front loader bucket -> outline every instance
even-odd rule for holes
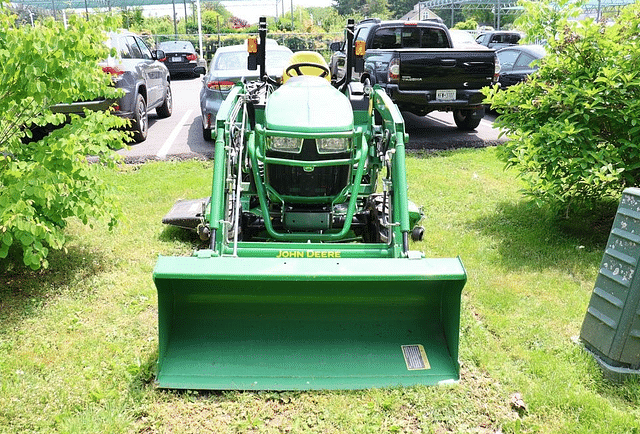
[[[153,274],[158,294],[159,322],[159,368],[157,383],[160,388],[193,389],[284,390],[324,389],[356,389],[420,384],[429,385],[459,380],[458,355],[460,296],[467,277],[460,259],[327,258],[259,258],[213,257],[201,254],[197,257],[160,257]]]

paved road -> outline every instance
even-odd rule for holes
[[[163,119],[158,118],[154,110],[149,116],[149,131],[147,140],[143,143],[131,145],[129,149],[119,151],[125,158],[127,162],[139,162],[156,159],[183,159],[194,158],[209,159],[213,157],[214,143],[203,140],[199,102],[199,94],[202,83],[201,77],[192,79],[174,79],[171,84],[174,101],[173,116]],[[405,114],[406,127],[410,137],[407,149],[447,149],[465,147],[482,147],[496,145],[506,139],[498,137],[499,130],[493,128],[494,115],[487,114],[476,131],[469,132],[461,132],[456,127],[451,113],[434,112],[424,117],[418,117],[409,113]]]

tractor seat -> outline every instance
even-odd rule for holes
[[[300,63],[310,63],[319,65],[319,67],[307,66],[301,66],[299,69],[302,75],[320,76],[323,71],[321,68],[326,68],[328,71],[328,66],[324,58],[318,52],[310,51],[300,51],[295,53],[290,57],[288,66]],[[290,78],[298,75],[295,70],[286,73],[287,67],[284,68],[282,80],[283,84]],[[328,73],[323,77],[330,83],[332,74]]]

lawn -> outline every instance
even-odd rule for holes
[[[633,381],[620,385],[604,381],[595,363],[576,343],[612,221],[600,218],[558,221],[523,199],[515,172],[504,170],[494,148],[411,155],[407,162],[411,199],[425,208],[425,240],[412,245],[430,257],[461,256],[470,277],[463,291],[460,350],[462,380],[456,385],[329,392],[174,392],[155,389],[153,384],[157,354],[157,298],[151,276],[157,255],[188,255],[198,244],[196,237],[161,225],[161,218],[177,198],[206,197],[211,187],[211,161],[159,162],[123,167],[119,173],[105,173],[105,177],[120,185],[125,218],[113,232],[71,221],[68,228],[70,241],[65,252],[52,253],[48,271],[32,272],[10,263],[1,264],[0,289],[0,433],[56,432],[74,433],[432,433],[640,433],[640,382]]]

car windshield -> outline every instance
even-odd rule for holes
[[[195,52],[194,46],[191,42],[187,41],[166,41],[168,42],[163,42],[158,45],[158,49],[169,52],[174,51]]]
[[[220,70],[230,70],[247,69],[247,59],[248,53],[245,51],[229,51],[231,52],[220,53],[217,57],[213,66],[213,69]],[[291,55],[291,52],[283,50],[267,50],[266,59],[266,66],[268,70],[275,70],[284,68],[288,61]]]

